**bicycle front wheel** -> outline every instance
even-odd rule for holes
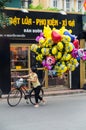
[[[8,105],[10,105],[12,107],[17,106],[20,102],[22,97],[22,93],[21,90],[20,90],[16,88],[15,88],[11,90],[8,95],[7,100]]]
[[[34,105],[36,104],[35,97],[35,93],[33,88],[30,93],[30,97],[28,98],[30,98],[30,102]],[[43,89],[41,89],[39,94],[41,98],[42,97],[43,99],[44,93]],[[40,103],[40,100],[38,98],[38,103]]]

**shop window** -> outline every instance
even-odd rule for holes
[[[48,77],[48,82],[49,86],[54,86],[61,85],[68,86],[68,73],[66,73],[62,76],[61,77],[57,76],[56,71],[54,70],[49,70]]]
[[[11,47],[11,51],[9,52],[11,52],[10,57],[11,61],[10,65],[11,63],[11,69],[16,69],[20,68],[18,69],[28,68],[28,48],[27,47],[21,48],[23,47]]]
[[[10,50],[10,60],[11,74],[11,83],[15,82],[17,79],[17,75],[21,75],[19,76],[24,75],[28,74],[28,69],[27,71],[28,67],[28,61],[29,63],[28,58],[28,47],[11,47]],[[22,71],[19,71],[20,70]]]

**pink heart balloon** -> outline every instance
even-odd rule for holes
[[[53,41],[56,43],[61,41],[62,37],[60,34],[55,31],[52,31],[51,36]]]

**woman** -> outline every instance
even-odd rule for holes
[[[38,100],[40,99],[43,103],[44,105],[45,103],[45,102],[41,96],[40,98],[39,92],[40,94],[41,85],[39,81],[38,76],[36,72],[36,67],[35,69],[34,67],[30,69],[29,74],[30,75],[25,75],[21,77],[25,78],[29,78],[27,80],[31,82],[34,89],[35,95],[35,101],[36,103],[34,107],[39,107]]]

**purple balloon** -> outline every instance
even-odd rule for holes
[[[36,39],[37,42],[39,42],[40,36],[37,36]]]
[[[77,58],[78,56],[78,49],[74,48],[71,54],[73,56],[71,57]]]
[[[42,63],[43,66],[45,67],[49,70],[53,69],[52,68],[52,66],[48,65],[46,62],[46,60],[43,60]]]

